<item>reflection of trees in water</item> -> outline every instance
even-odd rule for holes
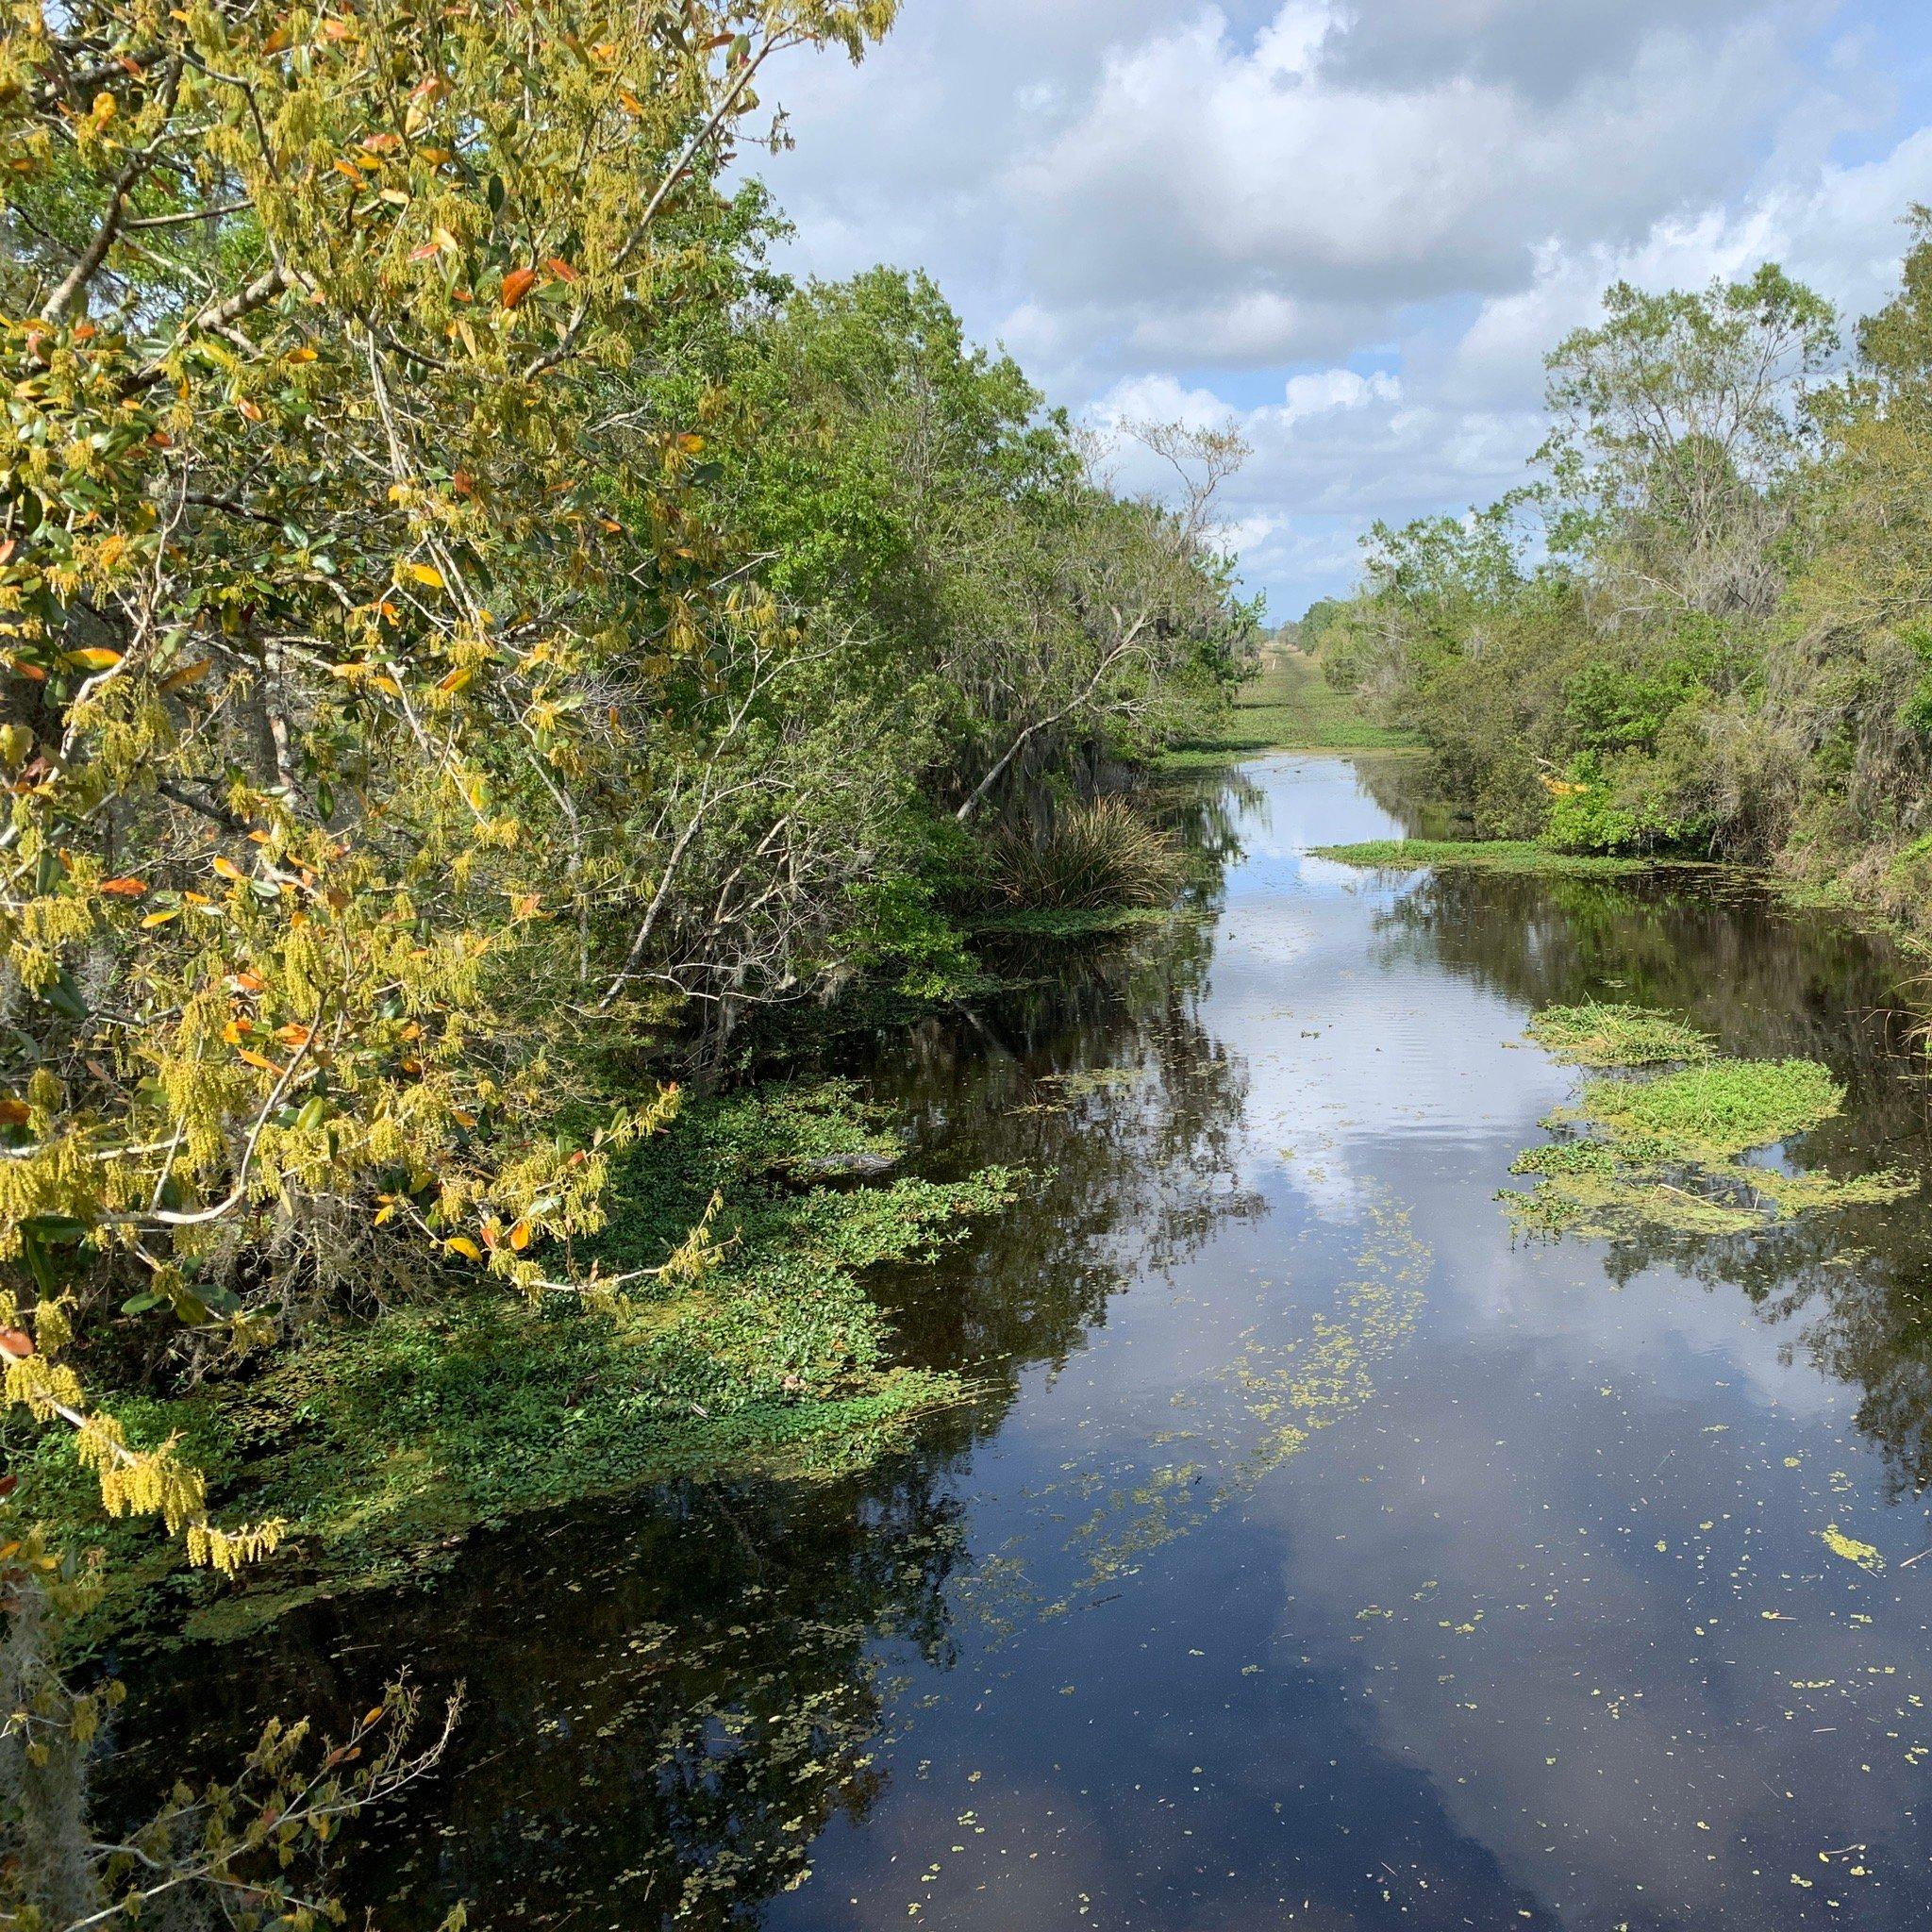
[[[1428,759],[1411,755],[1383,756],[1358,756],[1351,761],[1361,787],[1376,805],[1401,824],[1407,837],[1445,840],[1471,836],[1473,820],[1441,793],[1435,781]]]
[[[1212,946],[1208,929],[1190,920],[1104,950],[1076,949],[1036,985],[979,1015],[927,1023],[887,1045],[870,1085],[904,1113],[933,1172],[966,1172],[994,1161],[1032,1166],[1040,1179],[1029,1199],[931,1267],[892,1271],[877,1286],[902,1317],[904,1354],[974,1374],[980,1399],[930,1420],[917,1451],[836,1485],[680,1485],[556,1524],[526,1518],[472,1549],[421,1598],[354,1597],[297,1612],[247,1648],[172,1657],[134,1705],[145,1734],[175,1748],[191,1732],[217,1763],[272,1709],[352,1715],[402,1650],[425,1682],[468,1681],[471,1698],[454,1753],[434,1789],[356,1854],[347,1890],[397,1932],[431,1927],[458,1897],[485,1923],[575,1924],[575,1907],[619,1908],[634,1925],[747,1926],[808,1873],[813,1840],[837,1815],[864,1816],[884,1786],[875,1762],[892,1656],[951,1661],[949,1579],[967,1565],[955,1480],[973,1441],[998,1426],[1029,1363],[1065,1361],[1120,1289],[1197,1247],[1223,1217],[1261,1211],[1235,1181],[1246,1073],[1200,1025],[1196,1004]],[[1188,804],[1187,836],[1211,850],[1235,850],[1225,791],[1205,786]],[[139,1790],[144,1753],[137,1740],[113,1774]]]
[[[1848,1089],[1843,1112],[1790,1144],[1795,1164],[1850,1176],[1894,1165],[1932,1176],[1927,1085],[1902,997],[1903,968],[1892,950],[1838,918],[1785,908],[1744,880],[1686,873],[1621,884],[1445,873],[1420,878],[1382,918],[1382,940],[1391,950],[1453,970],[1532,1009],[1592,996],[1669,1009],[1712,1033],[1725,1053],[1762,1058],[1804,1057],[1823,1061]],[[1862,1391],[1856,1424],[1886,1455],[1899,1493],[1932,1488],[1932,1202],[1924,1194],[1890,1207],[1852,1208],[1747,1236],[1704,1237],[1659,1229],[1607,1247],[1605,1272],[1621,1285],[1651,1266],[1668,1266],[1708,1285],[1737,1287],[1824,1372]]]
[[[882,1638],[936,1662],[949,1657],[943,1586],[960,1557],[957,1506],[931,1471],[905,1460],[866,1479],[816,1489],[775,1484],[687,1487],[654,1493],[647,1507],[510,1533],[478,1548],[428,1596],[378,1605],[366,1597],[297,1614],[239,1672],[227,1653],[172,1674],[174,1710],[142,1712],[177,1747],[171,1713],[211,1739],[249,1734],[258,1711],[306,1707],[345,1718],[367,1701],[371,1672],[391,1662],[403,1624],[417,1675],[440,1683],[467,1678],[470,1695],[458,1742],[436,1783],[403,1817],[370,1833],[352,1868],[352,1896],[400,1932],[430,1927],[460,1898],[487,1924],[567,1922],[575,1906],[625,1912],[627,1924],[715,1929],[754,1922],[762,1905],[805,1877],[815,1835],[837,1814],[863,1817],[884,1786],[872,1757],[884,1697],[877,1660]],[[142,1753],[114,1767],[138,1790]]]
[[[1854,1208],[1779,1225],[1759,1236],[1710,1238],[1660,1234],[1616,1244],[1605,1256],[1606,1274],[1622,1285],[1650,1267],[1669,1267],[1708,1287],[1740,1289],[1768,1324],[1792,1330],[1783,1349],[1788,1359],[1802,1352],[1818,1370],[1860,1391],[1854,1424],[1886,1457],[1893,1500],[1932,1487],[1932,1205],[1924,1195],[1894,1207]]]
[[[924,1024],[902,1043],[879,1083],[880,1094],[913,1122],[918,1142],[943,1147],[947,1173],[998,1163],[1029,1167],[1038,1178],[1023,1204],[981,1231],[968,1251],[949,1253],[939,1269],[896,1270],[882,1286],[913,1357],[988,1377],[1001,1393],[983,1413],[996,1424],[1024,1367],[1042,1360],[1059,1366],[1083,1337],[1105,1322],[1108,1298],[1141,1275],[1171,1268],[1229,1218],[1259,1215],[1262,1204],[1238,1182],[1247,1069],[1200,1024],[1197,1003],[1211,954],[1211,929],[1188,922],[1100,958],[1077,957],[1058,974],[975,1016]]]
[[[1270,793],[1238,770],[1172,778],[1160,784],[1148,800],[1156,820],[1174,832],[1203,865],[1213,869],[1215,879],[1245,856],[1244,839],[1267,830],[1270,823]]]

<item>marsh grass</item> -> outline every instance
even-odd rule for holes
[[[1186,859],[1178,841],[1145,818],[1124,797],[1111,796],[1062,808],[1044,830],[1009,829],[997,834],[991,848],[993,874],[1000,895],[1013,910],[1066,912],[1157,908],[1170,906],[1186,882]]]

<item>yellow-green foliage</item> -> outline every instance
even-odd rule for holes
[[[1664,1016],[1643,1010],[1595,1007],[1550,1008],[1532,1024],[1531,1035],[1582,1064],[1644,1066],[1679,1058],[1694,1062],[1657,1077],[1589,1079],[1576,1104],[1544,1124],[1571,1136],[1521,1155],[1511,1172],[1536,1179],[1529,1193],[1507,1190],[1501,1197],[1519,1230],[1544,1235],[1581,1234],[1622,1240],[1656,1229],[1687,1236],[1735,1236],[1801,1215],[1899,1200],[1918,1189],[1917,1177],[1891,1172],[1847,1179],[1816,1171],[1787,1172],[1739,1158],[1799,1136],[1838,1113],[1844,1092],[1823,1065],[1807,1060],[1759,1061],[1710,1058],[1708,1041]]]
[[[1537,1014],[1526,1029],[1528,1037],[1558,1059],[1574,1064],[1604,1069],[1641,1067],[1705,1060],[1712,1049],[1708,1037],[1666,1013],[1624,1005],[1587,1002],[1574,1006],[1549,1008]]]
[[[258,1345],[279,1314],[347,1288],[387,1298],[464,1267],[536,1293],[552,1278],[539,1258],[599,1229],[611,1158],[671,1117],[669,1092],[586,1118],[588,1054],[662,1017],[663,998],[634,984],[654,909],[697,827],[665,802],[658,840],[624,833],[627,791],[663,778],[665,701],[741,650],[782,655],[792,634],[772,598],[736,580],[692,484],[731,399],[705,389],[676,410],[611,410],[610,375],[728,277],[740,225],[711,175],[773,54],[797,44],[861,45],[891,24],[895,0],[456,8],[394,0],[349,13],[81,3],[10,7],[0,67],[0,185],[10,238],[0,272],[0,350],[10,407],[0,439],[1,993],[0,1319],[11,1332],[8,1398],[75,1429],[109,1508],[158,1514],[218,1568],[274,1544],[274,1527],[222,1533],[171,1452],[134,1456],[87,1403],[58,1332],[120,1300]],[[668,1264],[685,1274],[708,1264],[702,1235]]]

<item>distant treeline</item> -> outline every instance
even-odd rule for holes
[[[1422,733],[1445,785],[1487,835],[1539,838],[1574,851],[1686,853],[1766,863],[1920,924],[1932,914],[1932,212],[1915,208],[1901,291],[1845,338],[1829,305],[1772,265],[1743,283],[1657,294],[1611,288],[1601,325],[1573,333],[1548,358],[1551,432],[1524,488],[1482,511],[1374,530],[1362,584],[1352,601],[1318,607],[1298,629],[1336,681],[1359,689],[1385,717]]]

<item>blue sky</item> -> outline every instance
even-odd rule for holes
[[[901,26],[863,66],[800,58],[776,79],[797,145],[762,167],[797,230],[790,266],[833,276],[882,260],[931,270],[981,339],[1005,342],[1055,400],[1100,425],[1135,416],[1240,423],[1257,452],[1222,504],[1230,541],[1277,620],[1349,585],[1366,525],[1488,501],[1515,481],[1541,435],[1541,356],[1620,275],[1653,287],[1697,283],[1776,258],[1854,314],[1880,302],[1895,277],[1907,203],[1932,200],[1932,6],[1925,0],[905,0]]]

